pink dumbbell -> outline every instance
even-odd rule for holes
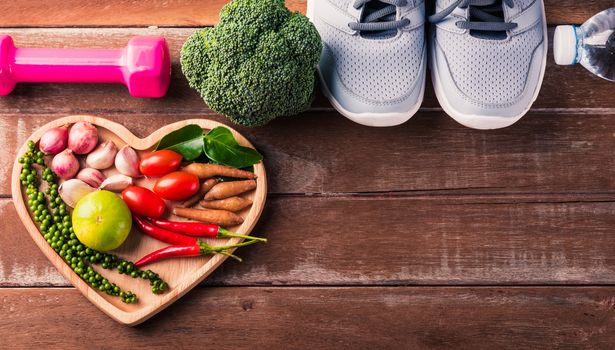
[[[171,71],[171,64],[168,46],[163,37],[147,36],[139,36],[131,38],[126,48],[118,49],[64,49],[42,48],[16,48],[11,37],[6,35],[0,35],[0,96],[8,95],[18,82],[58,82],[81,83],[121,83],[127,86],[130,93],[133,97],[156,98],[164,96],[169,87]]]

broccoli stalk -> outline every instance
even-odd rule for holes
[[[297,114],[309,108],[313,97],[316,78],[315,70],[319,60],[322,47],[320,36],[311,22],[302,14],[288,11],[283,0],[233,0],[222,9],[219,23],[216,27],[199,30],[188,38],[181,50],[181,66],[190,86],[198,91],[212,110],[225,115],[237,124],[249,127],[263,125],[277,117]]]

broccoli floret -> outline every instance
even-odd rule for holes
[[[198,91],[212,110],[227,116],[235,123],[245,126],[262,126],[278,116],[297,114],[309,108],[312,100],[316,78],[315,70],[319,60],[322,47],[320,36],[311,22],[303,14],[288,11],[283,0],[233,0],[222,9],[219,24],[214,27],[199,30],[188,38],[181,50],[181,66],[190,86]]]

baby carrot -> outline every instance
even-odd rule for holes
[[[210,200],[212,201],[204,200],[200,201],[200,205],[204,208],[211,209],[216,209],[227,210],[233,212],[237,212],[251,205],[252,201],[251,200],[236,196],[224,199],[218,200]]]
[[[201,179],[212,178],[210,177],[221,176],[236,178],[255,179],[256,175],[252,172],[238,169],[222,165],[215,164],[199,163],[192,163],[183,168],[184,171],[191,173],[197,176]]]
[[[243,223],[243,218],[240,216],[232,212],[224,210],[200,209],[174,207],[173,210],[173,214],[182,217],[202,222],[214,224],[225,227],[234,226]]]
[[[255,189],[256,187],[256,180],[242,180],[244,181],[239,181],[223,182],[216,185],[208,191],[204,198],[206,200],[223,199],[235,196]]]

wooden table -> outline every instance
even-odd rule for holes
[[[33,130],[58,117],[85,112],[120,122],[141,137],[170,122],[197,117],[228,121],[210,110],[184,80],[178,62],[179,47],[195,27],[214,24],[222,0],[106,1],[104,6],[82,0],[4,1],[0,6],[0,32],[12,35],[19,46],[122,47],[133,34],[166,35],[173,54],[173,81],[167,97],[159,100],[133,99],[122,86],[38,84],[21,84],[12,95],[0,99],[0,218],[0,339],[6,348],[68,348],[86,344],[98,348],[253,348],[493,348],[614,348],[615,331],[615,86],[592,76],[581,67],[555,67],[550,54],[543,89],[531,112],[517,124],[504,130],[486,132],[466,129],[443,114],[436,101],[429,82],[423,109],[409,122],[396,128],[377,129],[359,126],[338,115],[320,95],[311,110],[299,116],[282,118],[261,129],[238,128],[264,153],[270,178],[268,206],[256,230],[269,238],[271,243],[243,249],[244,264],[229,261],[192,292],[149,321],[133,329],[119,325],[99,311],[67,283],[36,248],[18,219],[10,198],[9,173],[16,150]],[[600,10],[613,5],[613,1],[546,0],[550,30],[558,23],[579,23]],[[305,0],[288,1],[291,8],[304,10]]]

